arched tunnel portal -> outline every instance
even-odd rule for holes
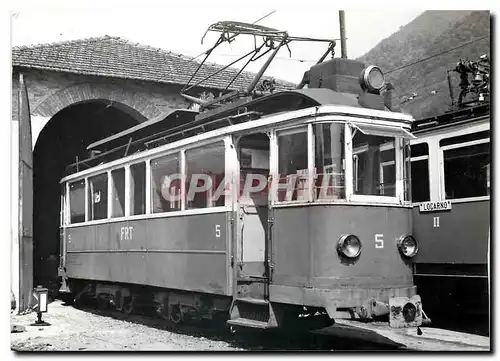
[[[53,116],[40,132],[34,148],[33,157],[33,187],[34,191],[33,220],[34,248],[33,252],[34,262],[34,284],[46,285],[52,291],[58,291],[57,272],[60,248],[60,197],[61,187],[59,183],[68,165],[75,162],[76,158],[82,159],[87,156],[86,147],[91,143],[135,125],[147,119],[140,113],[125,105],[107,100],[93,100],[76,103],[63,109]]]

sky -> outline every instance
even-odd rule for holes
[[[257,24],[288,31],[289,35],[330,39],[340,39],[339,3],[334,1],[316,1],[284,2],[279,0],[234,2],[217,1],[203,2],[188,0],[182,2],[150,3],[146,2],[136,3],[126,1],[117,6],[112,2],[103,2],[97,7],[76,5],[72,7],[43,5],[13,6],[11,18],[11,46],[29,45],[108,35],[121,37],[130,41],[192,56],[198,55],[213,45],[218,37],[219,33],[209,33],[201,45],[201,39],[209,25],[221,21],[231,20],[251,23],[269,14],[271,14]],[[423,9],[400,9],[377,11],[357,8],[345,11],[348,58],[355,58],[364,54],[381,41],[418,16]],[[297,83],[301,80],[303,72],[316,62],[328,47],[326,43],[291,43],[291,57],[287,49],[282,48],[266,74]],[[253,48],[253,38],[245,36],[230,44],[224,43],[209,57],[208,61],[223,64],[228,64]],[[257,72],[265,58],[246,69]],[[337,41],[336,54],[340,55],[340,41]]]

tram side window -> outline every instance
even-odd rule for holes
[[[88,178],[89,188],[89,193],[88,197],[89,201],[89,220],[107,219],[107,214],[108,180],[107,173],[103,174]]]
[[[430,200],[430,192],[428,160],[429,156],[428,151],[428,143],[421,143],[411,146],[411,179],[412,201],[415,202],[424,202]]]
[[[316,199],[345,199],[345,166],[344,143],[344,124],[338,123],[332,123],[330,124],[318,124],[314,125],[315,142],[315,165],[316,169],[314,183],[315,190],[314,193]]]
[[[125,214],[125,168],[122,168],[111,171],[112,183],[112,218],[119,217],[123,217]]]
[[[354,182],[353,186],[355,194],[394,197],[396,193],[396,175],[395,152],[395,138],[370,135],[366,135],[359,131],[356,131],[353,140],[353,168],[354,172],[353,177]]]
[[[223,141],[194,149],[186,150],[186,209],[208,208],[225,205],[224,177],[225,175],[225,150]]]
[[[176,153],[151,160],[151,174],[152,172],[151,183],[152,188],[151,197],[152,213],[158,213],[176,211],[181,210],[181,186],[180,161],[178,152]]]
[[[269,173],[269,161],[270,157],[269,150],[269,137],[263,133],[250,134],[240,138],[239,143],[240,177],[240,202],[248,202],[257,206],[267,206],[268,202],[268,189],[267,185]]]
[[[306,128],[289,130],[278,133],[278,163],[279,181],[277,193],[278,201],[288,201],[307,200],[308,163],[307,130]]]
[[[443,147],[444,163],[444,172],[446,199],[453,199],[486,196],[490,194],[490,166],[491,162],[490,153],[490,146],[489,142],[478,142],[480,143],[463,147],[450,146],[452,149],[445,149],[448,147]]]
[[[83,222],[85,221],[85,180],[80,180],[69,184],[70,200],[70,224],[76,223]]]
[[[146,165],[143,161],[142,163],[134,164],[130,166],[130,208],[131,206],[130,214],[133,215],[145,214],[146,192]]]

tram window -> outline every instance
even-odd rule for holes
[[[240,200],[246,202],[251,200],[254,205],[263,206],[267,206],[268,194],[268,190],[267,183],[269,175],[269,166],[265,167],[263,165],[252,167],[241,167],[240,172],[240,185],[239,189],[240,193]],[[242,159],[247,151],[253,151],[255,150],[241,149]],[[264,156],[265,152],[264,150],[261,156]],[[269,160],[269,155],[267,151],[267,158]],[[260,149],[255,151],[260,152]]]
[[[112,171],[111,173],[112,181],[112,211],[111,218],[119,217],[123,217],[125,214],[125,172],[124,168],[120,168]]]
[[[85,180],[80,180],[69,184],[69,188],[70,196],[70,223],[77,223],[85,221]]]
[[[359,131],[356,131],[353,140],[353,167],[354,169],[353,186],[355,194],[366,195],[387,196],[394,197],[396,193],[396,176],[395,153],[395,138],[370,135],[366,135]]]
[[[238,141],[240,166],[240,202],[248,202],[257,206],[267,206],[268,202],[268,189],[267,185],[269,173],[269,161],[270,157],[269,150],[269,137],[263,133],[257,133],[244,136]]]
[[[223,141],[194,149],[186,150],[186,192],[185,196],[186,202],[186,209],[206,208],[225,205],[224,185],[225,167],[225,150]]]
[[[442,139],[440,142],[440,146],[442,147],[450,145],[463,143],[472,141],[477,140],[488,138],[490,137],[490,130],[486,130],[486,131],[477,132],[458,136]]]
[[[489,187],[490,179],[490,147],[489,143],[484,143],[463,147],[444,150],[444,171],[446,199],[452,199],[485,196],[489,195],[490,191]]]
[[[181,180],[179,154],[174,154],[151,160],[151,174],[152,172],[151,183],[152,188],[151,195],[152,199],[151,203],[153,213],[176,211],[181,209],[181,186],[180,188]]]
[[[332,123],[330,124],[318,124],[314,125],[315,144],[315,164],[316,172],[314,182],[314,194],[317,199],[341,199],[345,198],[345,172],[344,137],[344,124],[338,123]]]
[[[107,218],[107,212],[108,180],[107,173],[96,176],[88,178],[89,186],[89,220],[96,220],[103,219]]]
[[[278,134],[278,170],[279,174],[278,195],[278,201],[286,201],[307,200],[308,161],[307,132],[307,128],[299,128],[301,129],[284,131]]]
[[[133,215],[145,214],[146,192],[145,194],[146,184],[146,165],[143,161],[142,163],[134,164],[130,166],[130,208],[131,206],[130,214]]]
[[[411,155],[412,159],[411,164],[411,178],[412,202],[422,202],[430,200],[429,169],[428,168],[428,143],[421,143],[411,146]]]
[[[428,144],[424,142],[419,144],[411,145],[411,156],[412,158],[424,156],[428,156]]]

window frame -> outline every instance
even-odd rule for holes
[[[278,136],[284,132],[297,132],[297,128],[302,128],[307,124],[307,129],[308,141],[307,145],[308,151],[308,165],[309,181],[307,185],[308,195],[308,200],[292,201],[278,201],[277,196],[277,185],[275,181],[272,182],[272,192],[270,200],[273,206],[279,206],[294,205],[306,203],[322,204],[327,203],[344,203],[387,204],[392,205],[407,206],[411,206],[411,200],[404,199],[404,157],[403,153],[404,139],[416,138],[415,136],[402,127],[383,124],[371,123],[378,126],[378,130],[386,129],[385,136],[390,137],[394,137],[394,147],[401,150],[395,152],[396,176],[396,189],[395,196],[384,196],[364,195],[354,194],[353,183],[353,172],[352,128],[359,130],[359,128],[352,124],[362,124],[367,122],[353,120],[353,119],[346,120],[340,118],[326,121],[322,120],[315,122],[314,120],[285,127],[276,127],[272,130],[270,138],[271,155],[270,164],[270,172],[273,176],[273,181],[278,174],[279,151],[278,146]],[[344,143],[345,165],[345,199],[327,200],[314,200],[314,190],[311,180],[313,179],[315,164],[315,142],[313,129],[313,125],[321,123],[344,123]],[[408,137],[396,137],[392,131],[396,129],[398,132],[402,129],[405,134],[409,133]],[[375,135],[383,136],[380,133]]]
[[[183,182],[181,182],[181,211],[195,212],[197,211],[202,213],[208,209],[224,209],[230,206],[232,197],[228,195],[229,193],[226,188],[227,184],[228,174],[232,174],[228,170],[229,164],[227,163],[231,156],[228,155],[228,149],[232,143],[229,136],[217,137],[201,144],[194,144],[189,147],[185,147],[182,151],[179,170],[182,175]],[[224,187],[224,204],[219,206],[215,205],[209,207],[195,208],[187,208],[187,192],[190,190],[186,189],[187,172],[186,174],[187,166],[187,161],[186,152],[196,150],[205,147],[209,147],[214,145],[222,145],[224,164],[224,170],[223,172],[224,176],[222,181],[225,182]],[[212,198],[213,194],[219,187],[210,189],[210,193],[207,193],[207,204],[210,197],[210,203],[215,202]]]
[[[64,225],[79,225],[84,224],[87,220],[88,215],[87,202],[87,178],[80,178],[76,179],[66,182],[65,193],[65,211],[63,211]],[[71,219],[71,193],[70,184],[80,182],[84,179],[84,208],[85,206],[84,213],[84,221],[72,223]]]
[[[315,155],[313,127],[313,123],[300,123],[281,127],[277,127],[272,130],[270,136],[270,167],[269,171],[272,176],[271,189],[270,203],[274,205],[281,205],[307,203],[313,202],[313,189],[311,181],[313,176]],[[278,187],[280,174],[279,169],[279,137],[283,135],[291,135],[299,133],[305,133],[307,141],[307,179],[305,191],[306,195],[306,199],[280,201],[278,197]]]
[[[100,222],[109,221],[111,218],[110,212],[112,207],[111,190],[112,185],[111,176],[111,169],[106,169],[108,170],[103,170],[94,174],[91,174],[85,177],[85,192],[86,190],[85,199],[86,211],[85,222],[81,223]],[[98,177],[106,174],[106,194],[107,198],[106,209],[106,216],[102,218],[96,219],[90,219],[90,210],[93,205],[89,197],[90,185],[90,178]],[[122,217],[113,218],[114,219],[120,219],[124,217]],[[118,169],[123,166],[119,166]]]
[[[431,184],[432,186],[431,177],[431,147],[428,141],[421,141],[412,144],[410,141],[410,148],[416,145],[425,144],[426,146],[427,153],[428,154],[414,157],[411,156],[411,150],[410,153],[410,163],[422,161],[427,160],[427,182],[429,190],[429,196],[427,201],[419,201],[413,202],[413,189],[412,192],[412,204],[417,205],[427,202],[431,201],[432,197],[432,193]],[[412,188],[414,180],[412,176],[411,180]],[[411,168],[410,171],[411,173]]]
[[[146,186],[150,190],[149,195],[150,195],[149,204],[150,202],[149,210],[150,214],[162,214],[183,211],[185,208],[184,193],[183,188],[185,188],[185,159],[184,164],[182,158],[184,154],[184,149],[183,151],[171,152],[167,154],[163,154],[152,157],[148,159],[149,167],[149,175],[150,179]],[[178,170],[181,175],[181,179],[180,186],[181,192],[180,196],[181,196],[179,208],[174,210],[153,212],[153,203],[151,198],[153,189],[152,183],[153,181],[151,164],[153,160],[156,160],[172,156],[177,158],[177,166]]]
[[[145,216],[148,212],[147,206],[148,202],[146,196],[147,198],[147,183],[146,183],[148,179],[147,172],[148,167],[147,163],[148,163],[147,159],[143,159],[143,160],[130,163],[126,164],[125,168],[126,168],[125,180],[126,184],[126,217]],[[144,213],[138,214],[132,214],[132,211],[136,205],[131,202],[132,188],[131,189],[132,172],[131,168],[140,164],[144,164],[144,195],[145,199],[144,200]],[[135,185],[135,179],[134,181],[134,187]],[[136,195],[134,194],[134,200]]]
[[[450,150],[469,147],[470,146],[489,143],[490,145],[490,156],[491,154],[491,139],[488,137],[462,143],[458,143],[447,145],[442,147],[439,145],[442,140],[455,137],[456,135],[449,134],[451,135],[449,136],[442,137],[437,140],[438,151],[439,167],[439,177],[440,199],[444,201],[444,200],[448,200],[454,203],[458,203],[471,201],[486,200],[490,200],[490,195],[485,195],[469,197],[459,198],[446,198],[446,192],[444,162],[444,151]],[[464,135],[467,134],[477,133],[474,131],[469,132],[464,132]],[[491,158],[490,160],[490,173],[491,171]],[[491,177],[489,182],[491,183]]]
[[[353,122],[346,122],[346,126],[344,127],[345,135],[345,144],[346,166],[345,176],[346,190],[346,199],[350,202],[384,204],[407,205],[411,200],[404,200],[404,182],[403,177],[404,173],[403,169],[404,165],[403,152],[403,138],[392,135],[389,127],[386,136],[389,137],[393,137],[394,141],[395,156],[395,160],[394,160],[396,168],[395,196],[385,196],[369,195],[355,194],[354,189],[354,165],[353,156],[357,153],[353,149],[353,144],[352,140],[354,135],[353,130],[360,131],[359,127],[353,126]],[[384,136],[378,133],[374,136]]]
[[[484,116],[470,121],[466,121],[451,127],[443,127],[436,129],[423,130],[415,133],[419,137],[414,141],[409,142],[412,146],[427,142],[429,158],[428,161],[430,201],[434,202],[446,200],[445,194],[444,173],[444,155],[440,148],[440,141],[446,139],[469,134],[490,130],[490,116]],[[461,203],[471,201],[476,201],[489,200],[491,196],[480,196],[471,198],[449,199],[452,203]],[[414,202],[413,205],[417,206],[425,202]],[[462,143],[454,143],[453,145]]]
[[[334,120],[330,121],[319,121],[308,124],[311,125],[310,137],[311,141],[308,145],[310,150],[309,154],[310,158],[310,188],[310,202],[317,204],[326,203],[324,204],[333,203],[344,203],[344,204],[348,201],[346,188],[347,186],[346,182],[347,176],[347,159],[346,161],[347,154],[345,153],[346,149],[345,128],[344,131],[343,138],[344,155],[343,164],[345,168],[344,171],[344,197],[340,198],[333,199],[325,198],[316,198],[315,194],[316,190],[314,185],[315,183],[314,178],[313,178],[316,174],[317,169],[315,159],[316,161],[316,135],[314,132],[314,125],[325,124],[331,125],[332,124],[340,124],[344,126],[344,128],[348,126],[348,122],[339,120]]]
[[[115,168],[109,171],[108,176],[111,181],[107,184],[111,191],[109,193],[109,198],[111,201],[110,209],[108,209],[108,218],[122,218],[127,216],[127,193],[130,194],[127,190],[127,169],[128,164]],[[118,193],[114,176],[113,175],[114,172],[122,170],[123,168],[124,182],[124,199],[123,216],[113,216],[113,212],[115,211],[114,202],[114,196]]]

